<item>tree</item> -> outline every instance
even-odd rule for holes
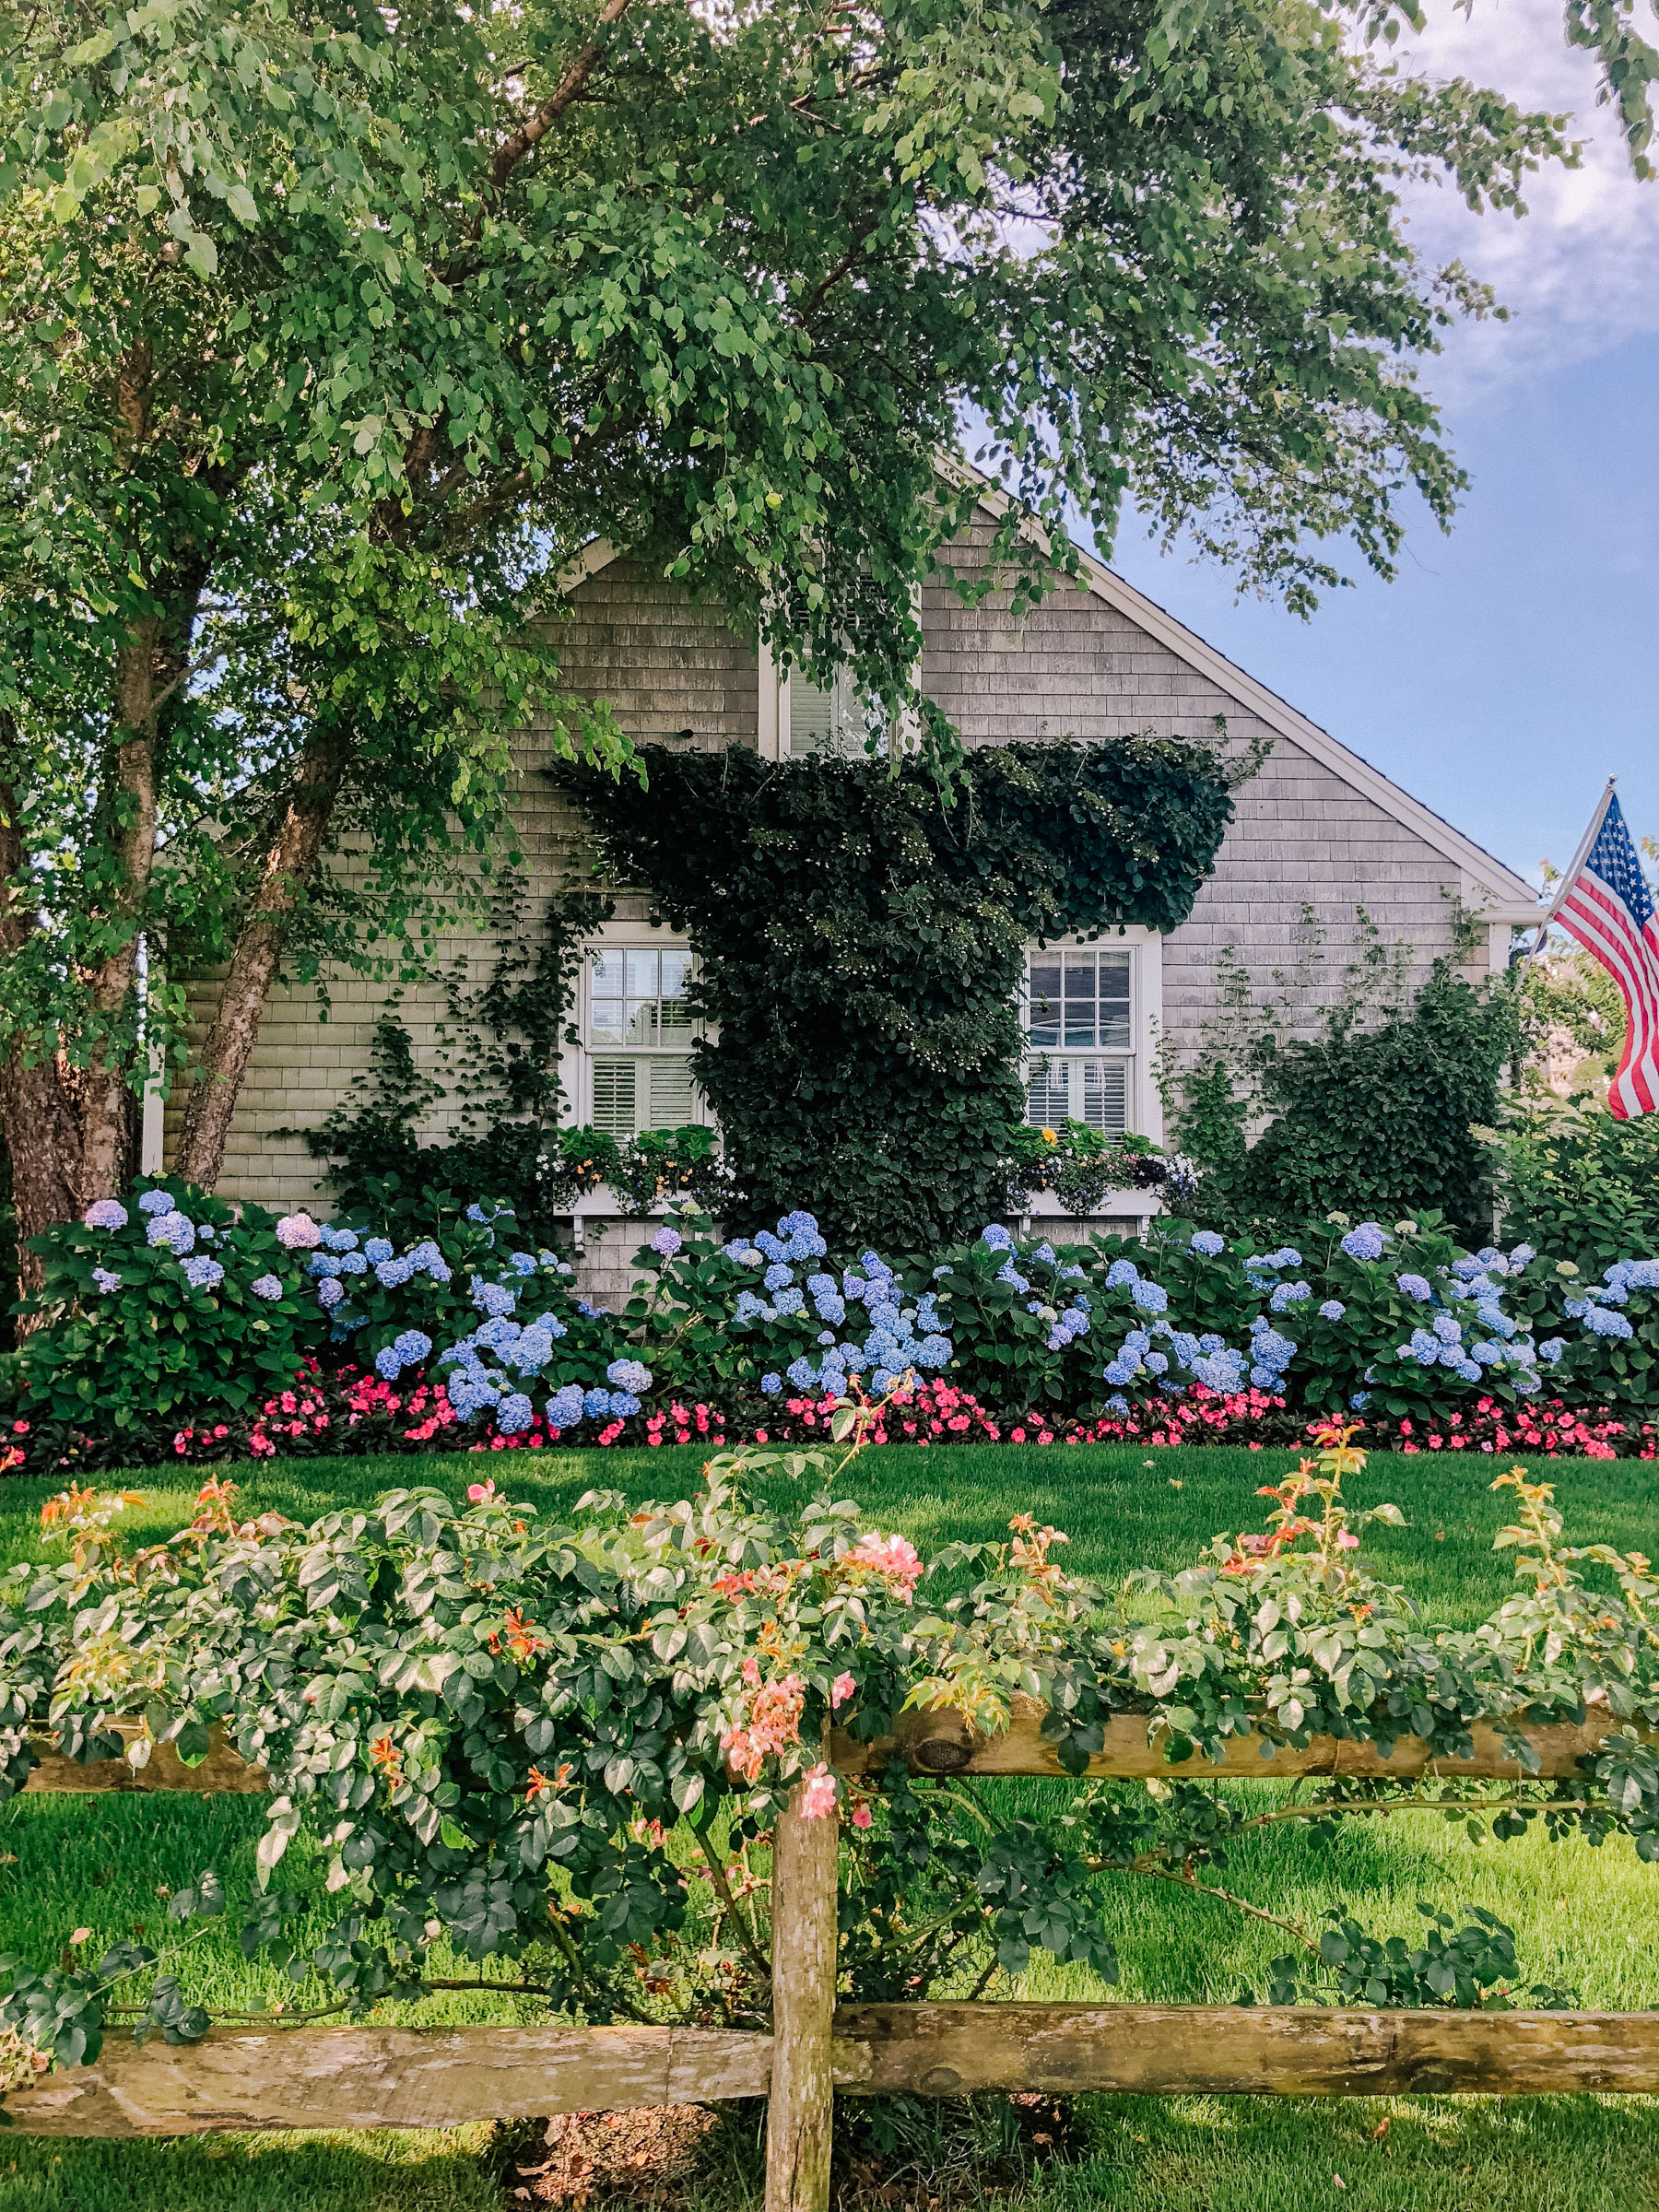
[[[1397,226],[1392,187],[1406,173],[1449,173],[1477,206],[1515,206],[1527,168],[1563,150],[1556,125],[1462,83],[1432,88],[1398,79],[1303,0],[869,0],[843,8],[546,0],[378,11],[360,0],[153,0],[127,13],[50,0],[0,6],[0,609],[6,627],[10,897],[2,931],[6,1119],[28,1229],[119,1182],[131,1101],[150,1054],[183,1058],[179,997],[157,983],[186,956],[229,965],[179,1165],[211,1184],[268,982],[285,963],[418,957],[434,866],[450,892],[484,897],[512,729],[537,710],[558,717],[571,748],[619,770],[628,749],[612,724],[559,700],[554,632],[536,629],[572,553],[603,530],[793,653],[850,664],[889,705],[912,704],[912,580],[947,553],[971,495],[935,468],[967,409],[986,425],[986,459],[1015,495],[998,546],[1030,596],[1068,566],[1062,524],[1074,505],[1106,541],[1126,498],[1303,607],[1335,571],[1317,542],[1343,534],[1388,573],[1406,483],[1446,518],[1462,480],[1403,357],[1431,351],[1446,317],[1487,303],[1464,273],[1423,270]],[[1615,6],[1592,29],[1639,140],[1645,49]],[[932,718],[926,741],[947,766],[951,734]]]

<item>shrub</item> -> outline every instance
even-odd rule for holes
[[[124,1201],[97,1201],[82,1221],[62,1224],[29,1241],[43,1269],[43,1282],[21,1308],[26,1333],[15,1361],[23,1405],[41,1418],[126,1435],[178,1413],[219,1407],[238,1413],[292,1377],[322,1327],[313,1300],[303,1292],[302,1253],[285,1234],[285,1225],[255,1206],[237,1209],[178,1182],[144,1179]]]
[[[646,747],[649,789],[552,770],[589,814],[614,879],[646,885],[666,920],[687,930],[699,959],[693,992],[713,1031],[695,1047],[696,1077],[715,1112],[744,1202],[729,1226],[758,1229],[810,1190],[837,1247],[942,1245],[1006,1205],[1006,1129],[1022,1112],[1018,994],[1029,941],[1135,924],[1171,928],[1188,912],[1232,812],[1228,771],[1215,752],[1185,743],[1135,739],[1090,746],[1031,743],[976,750],[962,767],[953,805],[918,763],[824,759],[780,767],[735,747],[718,755]]]

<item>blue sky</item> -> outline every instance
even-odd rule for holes
[[[1525,220],[1472,217],[1450,194],[1413,203],[1413,230],[1437,262],[1455,254],[1495,285],[1513,319],[1455,332],[1422,379],[1441,401],[1453,445],[1475,481],[1450,537],[1424,515],[1409,531],[1396,582],[1385,585],[1360,570],[1357,588],[1330,595],[1308,623],[1266,602],[1235,602],[1226,575],[1177,555],[1161,557],[1126,516],[1112,564],[1160,604],[1324,727],[1522,872],[1533,877],[1542,855],[1564,865],[1608,774],[1616,774],[1632,830],[1659,835],[1659,182],[1635,182],[1607,118],[1595,111],[1593,65],[1563,45],[1559,0],[1476,0],[1467,21],[1442,6],[1409,65],[1470,76],[1531,105],[1571,111],[1588,144],[1583,168],[1538,179]]]

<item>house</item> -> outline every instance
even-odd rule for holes
[[[1258,982],[1295,964],[1308,904],[1325,931],[1324,975],[1334,992],[1356,936],[1357,906],[1423,968],[1452,947],[1457,905],[1481,913],[1493,968],[1507,960],[1512,924],[1535,913],[1535,893],[1523,878],[1307,719],[1102,565],[1086,559],[1082,582],[1016,619],[1006,594],[968,607],[942,582],[923,587],[921,684],[971,745],[1044,737],[1207,736],[1222,716],[1233,747],[1270,740],[1264,766],[1236,792],[1236,818],[1188,921],[1163,938],[1141,929],[1087,945],[1033,950],[1030,1118],[1047,1124],[1069,1114],[1106,1130],[1163,1134],[1154,1055],[1161,1041],[1191,1050],[1218,1007],[1217,957],[1230,946]],[[727,629],[719,614],[603,542],[588,549],[561,633],[563,678],[570,691],[605,700],[634,737],[792,759],[837,742],[858,711],[842,680],[820,689]],[[693,1033],[683,996],[695,948],[650,919],[647,900],[621,890],[582,974],[564,1075],[575,1118],[622,1135],[701,1118],[686,1056]],[[319,1124],[363,1072],[384,992],[360,978],[335,979],[326,1023],[309,988],[274,989],[231,1133],[220,1191],[274,1206],[317,1202],[317,1164],[300,1142],[273,1132]],[[582,824],[538,772],[547,747],[532,733],[520,748],[516,812],[532,891],[547,892],[585,872]],[[420,1055],[433,1052],[440,994],[408,990],[399,1009]],[[994,515],[987,511],[952,551],[960,570],[987,559]],[[147,1158],[157,1166],[182,1109],[147,1118]],[[602,1194],[582,1203],[589,1245],[617,1209]],[[1112,1203],[1125,1223],[1148,1210],[1145,1193]],[[205,1018],[212,987],[196,994]],[[488,950],[471,937],[480,969]]]

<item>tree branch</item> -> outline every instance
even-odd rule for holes
[[[489,181],[492,192],[500,193],[521,160],[530,153],[581,92],[600,57],[604,46],[601,38],[591,38],[578,53],[549,99],[515,132],[500,145],[492,161]],[[596,32],[606,29],[623,15],[629,0],[606,0],[595,25]]]

